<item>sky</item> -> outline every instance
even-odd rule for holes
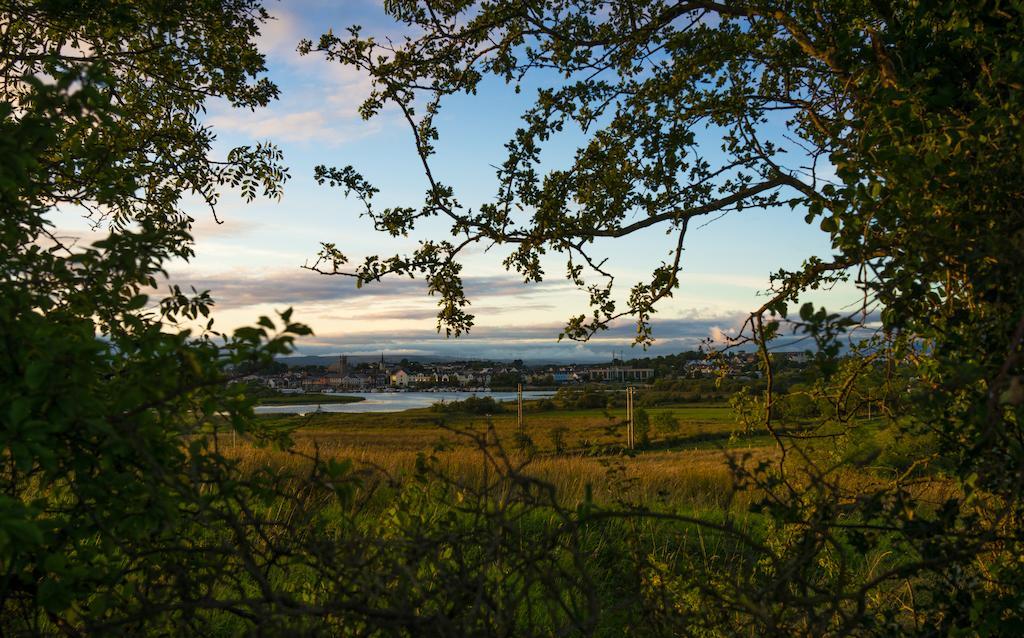
[[[292,0],[267,4],[274,19],[263,28],[259,47],[267,55],[268,75],[281,88],[281,98],[263,111],[234,110],[222,102],[210,102],[205,120],[219,136],[213,154],[223,156],[231,147],[269,140],[282,148],[291,176],[280,201],[259,199],[249,204],[228,192],[218,208],[221,225],[198,203],[188,211],[195,219],[196,258],[169,265],[172,281],[210,291],[217,303],[214,316],[220,331],[254,323],[259,316],[294,307],[294,319],[312,326],[315,335],[298,341],[298,355],[321,355],[386,353],[390,356],[427,355],[466,358],[603,361],[619,350],[628,358],[645,354],[630,347],[636,326],[625,320],[586,343],[557,340],[568,317],[587,311],[587,296],[563,279],[564,262],[556,258],[544,263],[549,276],[540,284],[522,285],[520,277],[501,268],[503,253],[475,251],[468,256],[464,275],[476,323],[470,335],[451,340],[436,331],[436,298],[428,297],[424,281],[394,278],[357,289],[350,278],[322,276],[300,267],[314,260],[321,241],[335,242],[356,264],[366,255],[391,255],[409,250],[420,238],[444,238],[445,225],[429,225],[417,236],[395,239],[373,230],[370,220],[360,217],[361,203],[313,180],[314,165],[353,166],[380,190],[376,205],[419,205],[426,184],[407,125],[391,110],[366,123],[356,110],[369,91],[369,81],[358,73],[315,55],[300,57],[295,48],[301,38],[315,39],[330,27],[337,34],[353,23],[378,36],[396,33],[379,0]],[[681,285],[674,297],[661,305],[653,321],[655,343],[649,354],[668,354],[696,348],[703,339],[733,333],[750,311],[762,304],[770,272],[799,266],[809,255],[829,256],[828,237],[803,221],[802,211],[747,209],[712,222],[692,225],[686,240]],[[516,129],[534,94],[530,84],[519,96],[498,81],[487,81],[477,96],[453,98],[443,104],[435,169],[440,180],[455,187],[457,198],[474,208],[492,197],[496,184],[493,167],[503,160],[504,143]],[[607,258],[623,294],[669,254],[673,239],[651,229],[634,236],[598,244],[598,253]],[[554,167],[569,158],[581,139],[570,134],[554,142],[545,157]],[[85,233],[86,223],[62,220],[61,224]]]

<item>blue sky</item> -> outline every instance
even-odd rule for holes
[[[566,318],[587,310],[587,297],[563,280],[564,262],[556,257],[545,264],[550,276],[543,284],[526,286],[500,266],[503,252],[469,254],[465,274],[477,326],[469,336],[450,341],[435,331],[436,300],[427,296],[422,281],[390,280],[357,291],[350,279],[325,277],[299,268],[314,257],[321,241],[335,242],[355,263],[368,254],[390,255],[407,250],[423,237],[445,235],[445,224],[428,224],[418,236],[397,240],[374,231],[368,219],[359,217],[360,202],[344,199],[340,191],[316,185],[312,177],[315,164],[353,165],[380,190],[378,205],[419,205],[426,184],[406,124],[391,110],[366,123],[355,112],[370,86],[361,74],[315,55],[300,57],[294,49],[301,38],[315,39],[329,27],[337,33],[352,23],[377,36],[398,35],[377,0],[318,1],[306,0],[268,4],[274,19],[264,30],[260,45],[268,57],[269,76],[282,88],[281,98],[269,108],[255,112],[233,110],[221,103],[209,103],[207,121],[218,134],[217,155],[237,145],[270,139],[281,147],[292,176],[281,200],[246,203],[227,193],[218,212],[225,223],[217,226],[204,208],[195,206],[197,257],[191,262],[171,265],[173,280],[211,291],[218,304],[215,316],[221,330],[252,323],[259,315],[293,306],[296,318],[312,326],[316,335],[299,342],[300,354],[362,354],[376,352],[490,358],[557,358],[585,361],[608,359],[611,351],[629,347],[634,327],[627,321],[588,343],[556,342]],[[654,355],[695,348],[703,338],[735,330],[747,312],[761,304],[771,271],[796,267],[809,255],[829,256],[827,236],[804,223],[802,211],[748,209],[703,226],[693,224],[687,238],[682,283],[674,298],[662,305],[654,321]],[[503,146],[532,100],[534,85],[517,95],[498,81],[488,81],[478,96],[453,98],[443,105],[435,167],[441,180],[454,186],[461,202],[475,207],[491,198],[496,183],[492,166],[503,161]],[[602,256],[608,257],[624,296],[632,283],[645,279],[671,248],[671,240],[657,229],[597,245]],[[544,157],[553,166],[563,165],[582,138],[571,133],[554,143]],[[708,138],[710,154],[718,143]]]

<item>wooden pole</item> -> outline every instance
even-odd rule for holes
[[[636,419],[633,418],[633,388],[630,388],[630,451],[637,447],[637,438]]]
[[[523,429],[523,405],[522,388],[522,384],[518,384],[517,393],[517,401],[518,405],[517,416],[517,426],[520,433],[522,433]]]
[[[633,449],[633,388],[627,386],[626,391],[626,419],[628,422],[626,429],[626,439],[632,451]]]

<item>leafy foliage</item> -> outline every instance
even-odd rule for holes
[[[213,133],[198,120],[206,97],[219,97],[243,109],[263,105],[277,93],[252,42],[267,14],[251,1],[101,2],[16,2],[3,4],[0,97],[0,203],[0,485],[0,625],[5,635],[373,635],[527,635],[588,627],[590,591],[577,585],[580,566],[561,557],[575,554],[576,523],[572,510],[545,509],[552,492],[519,476],[516,466],[483,440],[489,479],[465,485],[439,478],[435,461],[424,457],[414,480],[401,487],[376,473],[358,472],[351,462],[300,453],[291,447],[287,431],[253,417],[254,398],[229,379],[240,370],[268,370],[308,329],[285,311],[227,335],[217,332],[209,316],[213,300],[206,291],[188,294],[173,285],[165,299],[151,299],[169,261],[193,256],[186,194],[215,207],[222,187],[235,187],[245,199],[278,195],[286,175],[279,152],[269,143],[234,150],[223,160],[210,159]],[[110,233],[89,247],[67,242],[51,221],[54,210],[81,211]],[[231,452],[236,438],[289,451],[289,467],[242,468]],[[362,510],[378,488],[395,490],[395,501],[368,526]]]
[[[288,350],[294,337],[310,332],[283,312],[278,324],[268,318],[229,337],[216,333],[207,318],[212,301],[206,292],[188,296],[175,286],[163,300],[149,301],[169,259],[192,257],[191,220],[182,210],[182,196],[191,190],[213,206],[219,184],[245,185],[256,179],[274,196],[287,174],[274,163],[281,157],[271,146],[233,152],[225,162],[208,160],[213,134],[197,120],[206,96],[218,96],[246,109],[264,104],[277,93],[267,80],[256,80],[264,61],[250,43],[266,13],[250,2],[203,2],[170,8],[161,3],[10,3],[4,4],[0,128],[5,160],[0,171],[0,331],[4,343],[0,360],[0,435],[2,439],[0,511],[0,624],[14,633],[139,632],[145,625],[179,632],[202,626],[196,611],[223,603],[219,596],[231,596],[228,574],[246,570],[230,527],[242,521],[238,508],[262,488],[240,480],[218,448],[217,430],[231,429],[269,443],[283,441],[281,434],[253,428],[251,401],[229,388],[225,371],[232,366],[267,363]],[[71,245],[51,224],[53,210],[79,211],[109,225],[110,236],[90,246]]]
[[[375,89],[361,110],[368,118],[393,105],[407,119],[430,186],[420,207],[375,208],[375,189],[353,168],[317,168],[316,179],[357,194],[379,229],[397,236],[413,233],[424,218],[450,220],[451,239],[425,239],[414,255],[369,259],[351,272],[337,246],[327,243],[311,269],[368,282],[393,273],[426,275],[431,293],[440,294],[439,326],[456,335],[473,325],[459,274],[459,253],[473,244],[510,246],[505,266],[532,282],[543,279],[542,254],[564,254],[568,279],[590,293],[591,314],[570,317],[561,336],[585,340],[622,316],[637,319],[637,344],[651,343],[651,315],[679,283],[684,245],[692,219],[787,204],[831,238],[834,255],[808,258],[798,270],[776,272],[767,302],[753,311],[732,345],[753,345],[760,352],[765,392],[736,400],[750,423],[762,426],[777,442],[778,460],[736,460],[737,487],[765,494],[758,507],[774,526],[766,542],[743,536],[730,524],[715,529],[739,539],[758,558],[737,582],[706,569],[662,579],[667,628],[718,631],[735,613],[750,632],[778,635],[1014,634],[1021,627],[1024,453],[1022,432],[1024,360],[1023,210],[1024,14],[1018,2],[704,2],[545,0],[442,3],[392,0],[386,10],[413,34],[397,43],[364,37],[359,27],[304,43],[300,49],[369,73]],[[447,96],[475,92],[490,75],[518,88],[527,75],[543,84],[498,169],[496,197],[474,209],[465,206],[430,163],[440,136],[435,121]],[[621,301],[613,292],[614,274],[591,254],[595,242],[652,228],[666,232],[667,259]],[[790,328],[815,344],[814,381],[781,399],[770,344]],[[875,472],[856,446],[880,427],[896,439],[933,441],[917,451],[912,470],[851,481],[849,472]],[[799,302],[803,292],[827,289],[850,281],[864,293],[860,307],[837,312]],[[568,168],[541,171],[541,154],[554,138],[571,129],[587,136]],[[937,503],[922,496],[931,489],[939,471],[949,471],[953,489]],[[780,422],[785,412],[800,412],[800,423]],[[884,419],[881,426],[864,418],[867,409]]]
[[[493,397],[487,396],[481,397],[471,396],[461,401],[441,402],[433,404],[432,409],[438,412],[461,412],[480,415],[499,414],[505,412],[505,408],[500,401],[496,401]]]
[[[252,419],[251,400],[227,384],[228,369],[266,365],[308,330],[286,311],[227,336],[215,332],[205,291],[149,301],[168,260],[192,257],[187,193],[214,207],[222,187],[275,197],[287,175],[276,147],[262,143],[210,160],[211,131],[198,122],[208,96],[253,109],[277,95],[251,42],[267,14],[251,0],[127,4],[99,0],[81,3],[13,1],[4,5],[0,122],[0,338],[0,480],[0,619],[6,631],[25,634],[212,633],[224,623],[238,632],[431,635],[591,633],[601,610],[591,576],[611,544],[585,550],[586,530],[617,520],[634,531],[658,527],[681,548],[696,534],[702,551],[655,551],[642,535],[615,539],[625,603],[651,635],[1017,635],[1022,624],[1024,340],[1022,108],[1024,17],[1019,6],[994,2],[666,3],[661,1],[387,2],[385,8],[417,34],[395,45],[364,38],[358,29],[302,46],[371,73],[376,89],[362,109],[369,118],[391,103],[409,120],[430,184],[423,206],[376,210],[373,187],[352,168],[318,168],[316,178],[356,193],[379,228],[398,237],[433,215],[450,219],[454,240],[425,240],[413,256],[370,257],[352,274],[360,285],[393,273],[425,275],[440,304],[439,326],[457,335],[471,325],[457,257],[474,243],[511,245],[506,266],[539,281],[541,254],[564,253],[569,280],[590,291],[592,313],[570,318],[563,335],[584,340],[623,315],[637,318],[637,343],[651,342],[650,315],[678,284],[689,221],[703,216],[788,203],[831,236],[835,254],[776,274],[772,293],[734,342],[759,349],[765,392],[736,399],[750,427],[763,427],[777,445],[768,457],[740,451],[732,457],[733,494],[756,495],[748,508],[701,515],[631,503],[625,466],[609,461],[609,479],[624,492],[618,508],[565,507],[486,434],[478,436],[481,475],[454,480],[426,455],[405,487],[343,461],[293,453],[295,466],[242,472],[223,448],[228,431],[286,447],[288,434]],[[436,116],[444,96],[475,90],[489,73],[511,83],[546,69],[560,80],[539,92],[499,169],[496,200],[470,211],[432,171]],[[620,303],[612,294],[612,273],[590,256],[594,242],[654,227],[669,234],[667,260]],[[782,396],[770,345],[789,328],[815,343],[814,377]],[[87,248],[66,243],[49,219],[53,209],[77,210],[108,226],[109,237]],[[865,295],[861,307],[843,313],[799,303],[800,293],[852,279]],[[589,135],[569,169],[539,173],[541,148],[568,126]],[[311,268],[340,274],[348,259],[331,243]],[[360,517],[376,490],[394,490],[384,517]],[[586,389],[559,399],[604,408],[607,396]],[[721,153],[707,153],[697,142],[705,129],[721,137]],[[538,452],[524,432],[517,443],[526,459]]]

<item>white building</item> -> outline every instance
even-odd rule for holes
[[[408,387],[413,378],[401,368],[390,375],[390,381],[392,386],[404,387]]]

